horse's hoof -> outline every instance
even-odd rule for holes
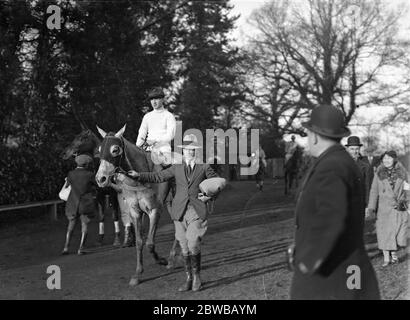
[[[168,259],[163,258],[159,258],[157,262],[157,264],[165,266],[168,266],[169,264],[167,260]]]
[[[140,282],[140,280],[138,278],[134,277],[132,277],[129,283],[130,286],[135,286],[139,284]]]
[[[68,255],[69,253],[68,249],[64,249],[61,254],[62,255]]]
[[[81,255],[79,256],[84,255],[87,253],[87,252],[82,249],[80,249],[77,251],[77,255]]]

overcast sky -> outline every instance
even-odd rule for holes
[[[236,43],[240,46],[244,44],[247,34],[255,32],[251,26],[246,22],[253,10],[260,8],[265,3],[269,2],[269,0],[230,0],[234,7],[231,14],[236,15],[240,14],[240,17],[237,21],[237,27],[232,36],[237,40]],[[370,108],[360,108],[356,111],[356,115],[350,124],[352,124],[351,129],[353,134],[363,137],[366,133],[366,128],[353,125],[359,121],[362,122],[379,122],[386,117],[387,112],[386,108],[378,107],[372,107]],[[399,143],[403,138],[395,138],[398,128],[384,128],[376,131],[383,144]],[[406,10],[400,22],[400,37],[402,37],[410,40],[410,10]],[[389,0],[388,2],[390,6],[399,8],[410,7],[410,0]],[[410,125],[400,126],[399,133],[410,135]],[[306,140],[298,138],[300,143],[304,144]],[[289,136],[284,138],[288,140]]]

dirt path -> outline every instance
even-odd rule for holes
[[[284,252],[293,237],[293,197],[285,198],[282,194],[282,185],[270,182],[266,186],[264,192],[257,192],[252,182],[239,182],[231,184],[218,201],[215,213],[209,218],[209,227],[203,247],[203,272],[204,290],[197,293],[177,293],[176,289],[184,278],[181,266],[171,272],[155,264],[145,249],[143,282],[138,287],[129,287],[128,282],[135,268],[135,248],[113,249],[108,245],[101,248],[90,248],[91,254],[83,256],[58,256],[65,225],[62,221],[56,223],[46,222],[30,236],[28,226],[21,227],[28,234],[7,238],[20,228],[10,227],[0,229],[0,249],[2,270],[0,270],[0,299],[202,299],[206,300],[229,299],[287,299],[292,274],[286,269]],[[408,299],[408,265],[407,261],[386,270],[380,270],[381,261],[379,256],[375,256],[372,260],[379,278],[383,299]],[[162,256],[167,256],[173,237],[173,227],[165,216],[161,221],[157,239],[157,249]],[[46,288],[46,269],[51,264],[60,266],[62,274],[62,289],[51,291]]]

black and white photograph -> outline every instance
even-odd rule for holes
[[[156,319],[228,315],[255,318],[262,314],[257,301],[284,300],[410,300],[409,232],[410,218],[410,0],[0,0],[0,300],[142,300],[150,303],[139,307]]]

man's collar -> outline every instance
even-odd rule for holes
[[[165,110],[164,106],[163,108],[159,109],[153,109],[153,112],[160,113],[164,112]]]
[[[187,164],[195,164],[196,160],[196,158],[189,159],[189,160],[186,158],[184,158],[184,162]]]
[[[337,143],[337,144],[332,145],[322,152],[317,158],[317,159],[321,159],[328,154],[334,151],[344,149],[344,148],[341,144]]]

